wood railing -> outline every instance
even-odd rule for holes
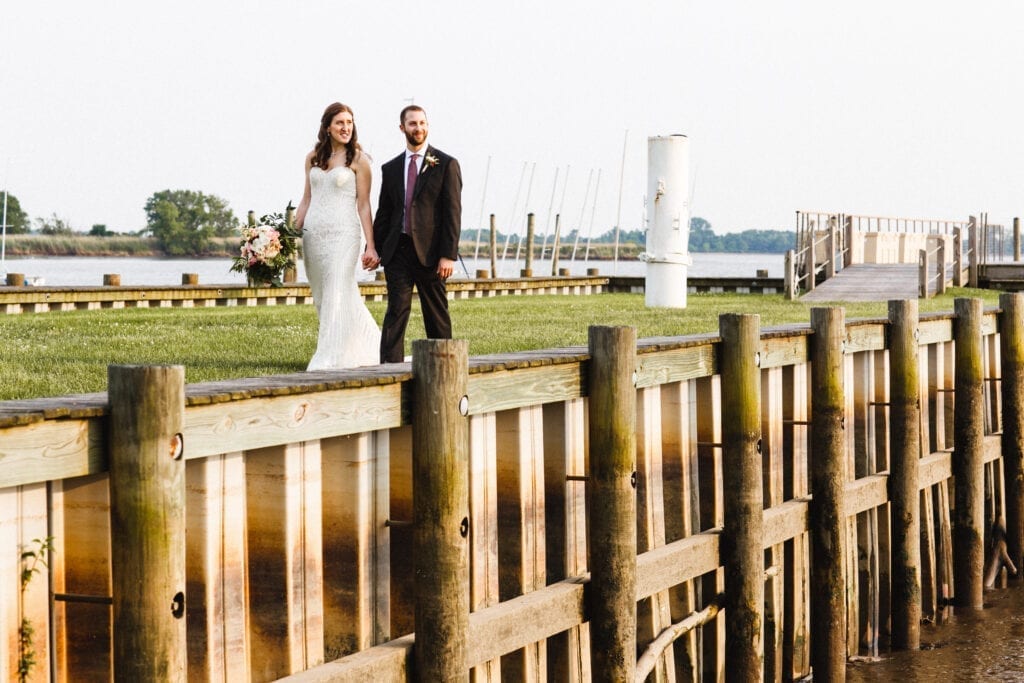
[[[844,321],[841,309],[814,309],[812,324],[760,330],[757,316],[723,316],[720,333],[633,341],[618,328],[592,330],[590,347],[467,358],[461,342],[417,341],[412,364],[185,385],[178,371],[112,367],[109,393],[0,403],[0,531],[10,558],[0,566],[0,621],[8,644],[31,625],[32,680],[108,679],[112,672],[171,680],[410,680],[418,674],[475,670],[478,679],[585,680],[603,677],[606,653],[649,650],[640,663],[688,679],[721,680],[728,665],[781,681],[841,669],[848,655],[875,656],[891,642],[912,648],[916,619],[945,620],[952,600],[977,606],[981,569],[973,564],[991,527],[1005,518],[1011,559],[1021,560],[1019,509],[1024,360],[1022,295],[1005,294],[999,310],[982,311],[979,300],[958,299],[956,312],[918,317],[915,302],[892,302],[889,319]],[[17,551],[49,537],[55,549],[45,568],[24,586]],[[9,646],[0,662],[0,678],[14,678],[24,652]],[[632,584],[599,567],[621,566],[624,547],[636,558]],[[910,571],[896,571],[909,546],[921,557]],[[637,662],[628,657],[616,671],[630,678]],[[431,579],[424,563],[447,570]],[[607,511],[597,515],[598,490]]]

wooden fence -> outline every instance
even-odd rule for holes
[[[792,680],[809,674],[840,681],[847,657],[918,645],[920,620],[945,620],[952,602],[979,608],[985,546],[991,526],[1005,519],[1009,555],[1020,567],[1024,295],[1005,294],[998,310],[982,311],[980,300],[958,299],[955,312],[918,317],[916,302],[891,302],[889,319],[845,321],[842,309],[813,309],[811,324],[761,330],[757,316],[723,315],[718,334],[635,340],[629,328],[592,328],[590,346],[466,359],[464,342],[418,341],[412,363],[184,386],[181,368],[111,367],[108,394],[0,403],[0,540],[8,555],[0,566],[1,679],[14,679],[27,654],[35,663],[27,680],[227,680],[431,680],[473,672],[474,680],[642,680],[649,669],[660,680]],[[28,560],[41,554],[49,564],[22,582]],[[35,539],[51,539],[55,552],[38,552]]]

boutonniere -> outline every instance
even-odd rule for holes
[[[435,156],[430,154],[426,154],[424,158],[426,164],[430,167],[434,167],[439,163],[439,159]]]

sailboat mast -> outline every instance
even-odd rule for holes
[[[621,211],[625,161],[628,142],[628,128],[624,136],[624,141],[622,157],[620,168],[620,182],[619,186],[617,214],[614,235],[614,249],[613,274],[617,273]]]

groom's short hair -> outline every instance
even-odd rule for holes
[[[416,111],[423,112],[425,117],[425,111],[420,105],[410,104],[402,109],[400,116],[400,123],[404,125],[406,114],[411,111]]]

